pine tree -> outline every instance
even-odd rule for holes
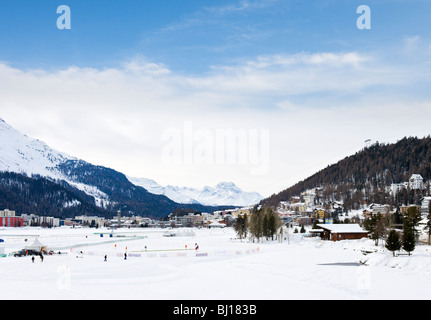
[[[427,218],[428,220],[426,226],[427,231],[428,229],[428,245],[430,245],[431,243],[430,244],[431,238],[431,203],[430,201],[429,208]]]
[[[234,228],[238,236],[241,240],[247,236],[248,223],[248,219],[247,215],[239,215],[237,219],[235,225],[234,223]]]
[[[401,246],[401,243],[400,238],[396,230],[391,230],[389,233],[388,238],[387,238],[385,247],[390,251],[392,251],[393,255],[394,256],[395,256],[395,252],[396,250],[400,250]]]
[[[268,238],[270,237],[272,241],[274,239],[274,235],[276,234],[278,229],[281,227],[282,223],[277,213],[270,209],[269,209],[266,214],[267,216],[267,234]]]
[[[409,257],[412,251],[414,251],[415,247],[415,236],[413,230],[409,229],[410,230],[405,231],[403,235],[402,246],[403,249],[409,253]]]
[[[418,236],[417,225],[418,227],[419,222],[421,219],[421,215],[420,210],[418,210],[416,206],[413,206],[408,208],[407,212],[404,216],[403,219],[403,227],[404,233],[408,232],[408,230],[412,230],[414,237]]]
[[[262,228],[263,236],[268,240],[270,236],[269,227],[269,213],[267,212],[266,211],[263,215],[262,224]]]
[[[251,215],[249,222],[249,230],[250,234],[254,242],[254,238],[256,238],[259,243],[259,241],[260,237],[261,238],[263,234],[262,229],[262,223],[263,217],[262,208],[258,210],[254,211]]]

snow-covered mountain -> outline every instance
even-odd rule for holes
[[[263,198],[258,192],[245,192],[231,182],[221,182],[214,187],[206,186],[201,189],[168,185],[166,186],[162,186],[152,179],[128,177],[129,181],[138,186],[141,186],[150,192],[155,194],[164,195],[176,202],[183,203],[198,203],[211,206],[219,205],[248,206],[258,203]]]
[[[43,142],[38,140],[32,139],[16,130],[0,118],[0,171],[6,171],[20,173],[24,174],[28,176],[35,175],[39,175],[54,178],[54,179],[64,177],[54,168],[67,160],[76,160],[75,158],[55,150],[51,148]]]

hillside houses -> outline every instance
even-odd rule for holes
[[[408,180],[404,182],[393,184],[385,190],[391,197],[382,197],[383,203],[367,203],[368,199],[367,196],[355,209],[345,212],[345,203],[342,201],[334,201],[335,194],[331,194],[326,191],[332,189],[327,187],[316,188],[302,192],[299,196],[295,196],[280,202],[277,211],[284,221],[289,221],[299,225],[303,224],[307,225],[317,220],[323,223],[332,223],[338,220],[341,222],[347,218],[350,220],[354,219],[361,220],[377,214],[387,214],[394,213],[398,208],[401,214],[404,214],[411,205],[416,206],[424,219],[428,215],[431,199],[429,187],[429,182],[425,183],[423,177],[419,174],[412,174]],[[408,195],[398,199],[394,197],[400,192]],[[355,192],[359,191],[352,191],[351,196]]]
[[[392,195],[394,195],[403,190],[408,188],[411,190],[419,190],[423,191],[428,189],[428,192],[431,191],[429,185],[427,185],[424,181],[423,177],[419,174],[412,174],[408,181],[403,182],[399,183],[394,183],[386,190]]]
[[[322,222],[327,223],[332,223],[334,219],[339,219],[342,214],[343,214],[342,203],[337,201],[333,201],[324,204],[318,201],[317,202],[319,190],[308,190],[304,192],[299,196],[292,197],[289,201],[281,201],[278,207],[277,211],[284,223],[292,223],[296,225],[310,225],[317,219]]]

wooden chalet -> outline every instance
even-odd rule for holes
[[[321,239],[325,240],[329,240],[336,241],[350,239],[359,239],[367,237],[368,231],[364,230],[357,224],[317,224],[317,226],[320,230],[319,231]]]

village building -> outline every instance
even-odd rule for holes
[[[384,205],[378,204],[374,204],[374,203],[370,205],[370,209],[371,209],[373,214],[379,214],[377,213],[384,214],[388,214],[390,210],[390,206],[387,204],[382,204]]]
[[[320,235],[321,239],[326,240],[330,240],[334,241],[359,239],[367,237],[368,232],[360,227],[358,224],[317,224],[317,227],[321,229],[317,231]]]
[[[425,197],[421,199],[421,215],[425,217],[428,215],[430,207],[431,199],[431,197]]]
[[[15,215],[15,211],[11,211],[11,210],[6,209],[1,211],[0,212],[0,227],[22,227],[23,225],[23,219],[20,217],[16,217]]]
[[[389,192],[393,195],[403,190],[404,189],[410,188],[412,190],[422,190],[426,189],[426,188],[423,177],[419,174],[412,174],[408,181],[400,183],[392,183],[390,187],[389,188]]]
[[[421,207],[417,205],[410,205],[408,206],[400,206],[399,209],[400,213],[403,215],[407,213],[409,208],[416,207],[417,210],[420,211],[421,211]]]
[[[105,218],[96,216],[85,216],[81,215],[83,216],[76,216],[73,220],[81,224],[82,225],[95,226],[99,227],[103,227],[108,225],[108,221],[105,220]]]
[[[367,209],[366,209],[362,211],[363,216],[366,220],[367,219],[371,218],[373,213]]]
[[[409,182],[409,186],[411,190],[416,190],[420,189],[421,191],[424,187],[423,178],[420,174],[414,174],[410,177]]]

